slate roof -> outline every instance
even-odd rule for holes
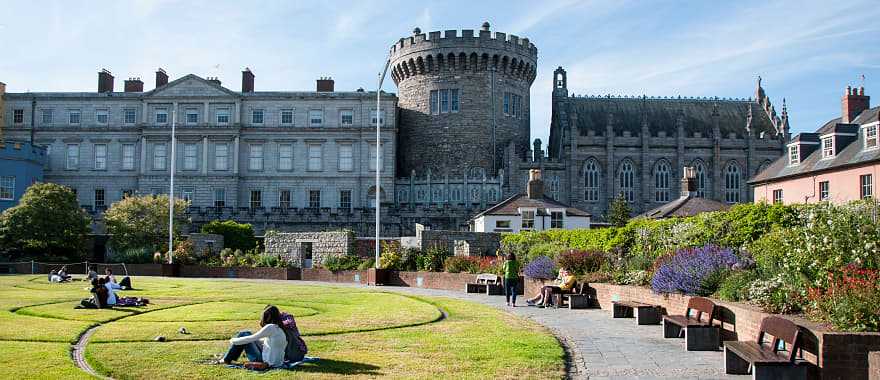
[[[640,215],[637,217],[642,217],[654,219],[659,219],[671,217],[683,217],[692,216],[704,212],[720,211],[728,209],[730,205],[710,199],[702,198],[688,195],[677,199]]]
[[[858,137],[840,150],[834,158],[821,160],[821,148],[817,148],[805,157],[801,157],[800,163],[792,166],[788,165],[789,158],[787,154],[776,160],[766,169],[749,180],[749,184],[759,184],[785,178],[807,175],[813,173],[860,165],[880,160],[880,149],[864,150],[864,138],[863,133],[857,133]],[[819,136],[835,131],[849,133],[858,132],[858,125],[876,122],[880,113],[880,106],[865,110],[854,119],[852,124],[841,124],[841,118],[836,118],[827,122],[814,133],[803,133],[794,138],[791,142],[804,141],[819,141]]]
[[[681,98],[681,99],[577,97],[579,98],[566,98],[568,112],[577,112],[577,126],[581,134],[586,135],[588,130],[594,130],[597,135],[604,134],[610,113],[614,116],[615,131],[629,131],[633,137],[640,134],[643,120],[646,115],[652,135],[661,130],[671,136],[676,133],[678,114],[684,115],[684,127],[688,136],[692,136],[694,132],[700,132],[709,137],[715,123],[713,113],[717,112],[718,123],[722,136],[727,137],[731,132],[741,136],[746,136],[747,117],[751,106],[752,117],[751,130],[755,136],[763,132],[768,136],[776,136],[776,129],[767,113],[756,103],[750,100],[706,99]]]
[[[532,199],[523,193],[519,193],[474,216],[471,220],[476,219],[484,215],[518,215],[518,208],[537,208],[537,215],[550,215],[544,210],[548,208],[561,208],[565,209],[567,215],[574,216],[588,217],[592,215],[585,211],[570,206],[543,195],[543,199]]]

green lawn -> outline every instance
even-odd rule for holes
[[[192,379],[241,378],[369,378],[381,376],[401,378],[561,378],[564,374],[563,351],[554,337],[540,326],[490,307],[441,297],[411,297],[375,289],[358,289],[334,286],[309,286],[288,282],[239,281],[216,279],[173,279],[145,277],[132,279],[137,289],[121,295],[148,297],[152,303],[148,307],[95,310],[73,310],[79,299],[88,296],[86,283],[46,284],[44,276],[0,276],[0,378],[30,379],[61,378],[68,379],[89,378],[75,366],[70,357],[71,344],[89,327],[100,324],[86,349],[86,360],[101,373],[119,379],[185,378]],[[321,362],[304,365],[294,372],[277,370],[261,374],[206,363],[226,350],[230,335],[244,329],[258,331],[258,320],[263,307],[271,303],[294,315],[310,349],[309,355],[320,357]],[[183,326],[191,333],[183,336],[176,331]],[[167,342],[154,342],[154,337],[166,336]]]

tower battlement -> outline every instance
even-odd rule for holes
[[[427,33],[416,33],[412,36],[401,38],[395,44],[391,46],[390,53],[392,57],[399,54],[405,54],[414,50],[418,50],[442,48],[456,48],[465,47],[512,51],[524,55],[529,55],[537,59],[537,48],[529,39],[500,32],[492,32],[487,30],[477,31],[470,29],[464,29],[459,36],[459,30],[434,31]]]

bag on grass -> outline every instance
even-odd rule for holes
[[[250,362],[245,362],[243,366],[245,369],[261,371],[266,370],[270,367],[269,366],[268,364],[264,362],[252,362],[248,361]]]

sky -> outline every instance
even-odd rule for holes
[[[538,74],[531,90],[531,135],[548,141],[553,70],[560,65],[568,71],[568,93],[582,95],[753,97],[757,76],[780,113],[783,97],[788,105],[793,132],[813,131],[826,121],[840,115],[840,99],[847,85],[866,85],[866,93],[880,100],[880,9],[875,1],[605,1],[318,1],[194,1],[148,0],[68,2],[0,0],[5,17],[0,18],[0,81],[7,83],[7,92],[46,91],[96,91],[97,71],[105,67],[115,74],[117,91],[126,77],[142,77],[147,91],[153,87],[155,70],[162,66],[173,79],[188,74],[219,77],[231,90],[239,91],[241,70],[248,66],[256,75],[256,90],[313,90],[317,77],[332,76],[337,90],[374,89],[390,46],[418,26],[424,32],[451,29],[479,29],[484,20],[490,22],[493,30],[529,38],[538,48]],[[382,89],[397,92],[390,77]]]

